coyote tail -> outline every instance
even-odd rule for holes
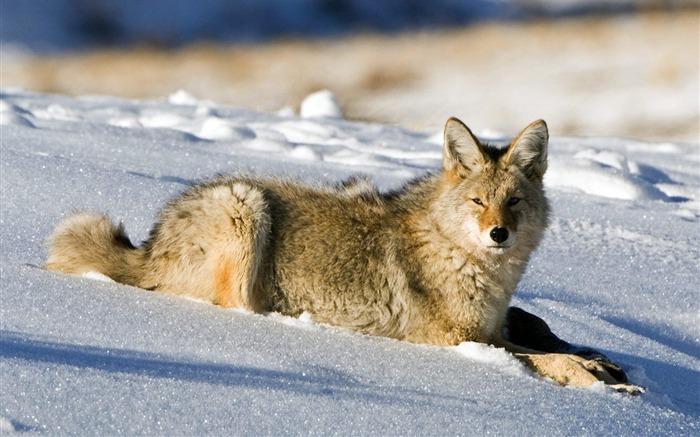
[[[106,215],[82,212],[71,216],[59,223],[47,241],[49,248],[49,256],[45,267],[49,270],[75,274],[83,274],[89,272],[97,272],[107,276],[117,282],[132,285],[137,285],[143,265],[144,251],[133,246],[124,232],[123,225],[115,225]]]

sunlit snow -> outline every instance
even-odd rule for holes
[[[315,323],[307,314],[298,320],[275,314],[258,315],[117,284],[99,276],[77,277],[43,271],[46,254],[43,242],[59,219],[77,210],[103,211],[124,223],[133,242],[144,241],[160,207],[189,184],[221,172],[256,172],[318,183],[335,182],[357,171],[366,174],[382,189],[391,189],[420,174],[439,169],[441,158],[440,132],[413,132],[386,125],[346,122],[328,93],[308,100],[302,119],[286,111],[272,115],[200,101],[182,91],[160,101],[135,101],[104,97],[69,97],[13,92],[1,93],[0,300],[0,433],[78,434],[243,435],[319,434],[324,435],[697,435],[700,431],[700,339],[698,290],[700,249],[700,156],[697,144],[656,143],[614,138],[552,138],[546,186],[553,205],[553,222],[519,286],[513,304],[539,315],[564,339],[601,350],[626,371],[634,383],[650,389],[639,397],[625,396],[600,385],[589,388],[564,388],[533,375],[505,352],[480,343],[441,348],[365,336]],[[504,145],[508,139],[481,135],[485,140]],[[489,126],[471,126],[477,134],[488,132]]]

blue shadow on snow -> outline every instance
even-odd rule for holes
[[[0,334],[0,357],[20,359],[38,362],[101,370],[107,372],[130,374],[146,377],[182,380],[222,386],[245,387],[278,390],[304,394],[364,399],[380,403],[397,404],[415,404],[432,405],[436,398],[463,403],[476,403],[472,400],[459,397],[442,395],[397,387],[379,387],[359,382],[351,376],[331,369],[314,367],[303,373],[224,364],[179,361],[175,358],[136,351],[86,346],[71,345],[37,339],[20,333],[2,330]]]

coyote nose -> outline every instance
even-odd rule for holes
[[[509,233],[507,229],[503,227],[496,227],[491,230],[490,235],[491,239],[497,243],[500,244],[507,240],[509,236]]]

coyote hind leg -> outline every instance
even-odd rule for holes
[[[255,286],[260,264],[266,248],[270,225],[270,220],[262,191],[243,183],[237,182],[230,185],[225,185],[214,188],[211,193],[213,197],[223,200],[224,212],[221,234],[221,244],[213,260],[213,275],[215,295],[213,300],[215,304],[225,307],[237,307],[261,312],[262,299],[255,295]]]
[[[170,204],[162,213],[151,240],[147,243],[148,263],[142,287],[206,300],[224,307],[238,307],[260,312],[263,299],[254,294],[259,267],[267,245],[270,223],[268,208],[262,191],[247,182],[222,179],[199,185]]]

